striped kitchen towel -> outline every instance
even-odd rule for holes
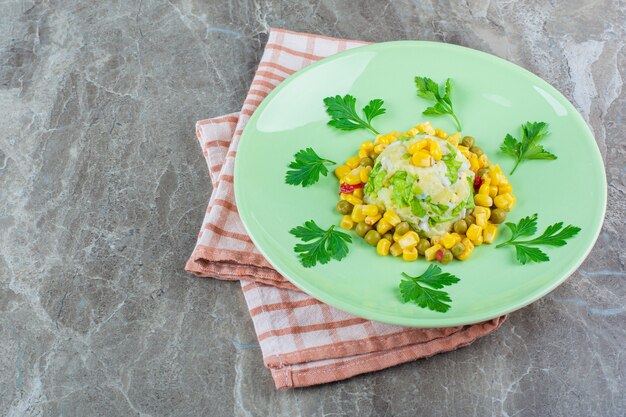
[[[238,216],[233,187],[234,160],[242,131],[253,112],[272,89],[288,76],[315,61],[344,50],[364,45],[364,42],[338,39],[277,29],[271,29],[265,50],[241,111],[236,113],[197,122],[196,132],[206,159],[213,187],[213,191],[195,248],[186,265],[186,270],[199,276],[228,280],[239,280],[257,333],[265,364],[271,371],[276,387],[280,389],[307,386],[340,380],[462,347],[499,328],[506,316],[473,325],[433,329],[405,328],[366,320],[333,308],[300,291],[273,269],[254,246]]]

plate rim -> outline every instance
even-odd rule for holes
[[[459,321],[458,319],[442,317],[433,318],[415,317],[407,318],[386,313],[359,309],[328,292],[319,292],[305,280],[289,277],[280,266],[275,264],[255,238],[249,225],[250,220],[246,210],[237,210],[241,220],[253,244],[277,272],[296,287],[310,296],[331,306],[359,317],[379,322],[412,328],[435,328],[468,325],[488,321],[514,312],[544,297],[570,277],[588,257],[600,234],[605,220],[608,194],[607,189],[606,167],[595,136],[585,120],[569,99],[547,81],[530,71],[508,60],[486,52],[467,47],[443,42],[410,40],[397,40],[359,46],[321,59],[289,75],[266,96],[247,121],[239,140],[234,163],[234,189],[235,199],[238,209],[241,194],[240,167],[240,150],[247,137],[252,135],[250,126],[258,119],[267,105],[293,80],[318,67],[343,57],[368,51],[406,45],[418,48],[425,45],[438,48],[447,48],[472,55],[476,54],[490,60],[500,63],[540,84],[553,94],[563,99],[566,106],[592,139],[595,151],[594,156],[599,162],[602,172],[601,179],[603,183],[602,191],[603,195],[601,211],[594,235],[587,245],[583,255],[567,269],[560,278],[543,287],[538,291],[522,298],[516,303],[511,304],[506,308],[490,310],[486,312],[467,315],[467,320]]]

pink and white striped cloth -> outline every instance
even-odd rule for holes
[[[406,328],[379,323],[356,317],[327,305],[300,291],[273,269],[253,245],[238,215],[233,188],[234,160],[242,131],[253,112],[272,89],[288,76],[315,61],[344,50],[364,45],[364,42],[338,39],[277,29],[272,29],[264,52],[241,112],[197,122],[196,132],[206,159],[214,188],[194,251],[186,265],[186,270],[199,276],[228,280],[239,280],[253,321],[263,355],[265,365],[270,369],[277,388],[301,387],[341,380],[355,375],[378,370],[468,345],[476,339],[498,329],[506,316],[473,325],[434,329]]]

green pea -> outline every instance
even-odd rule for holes
[[[464,244],[459,242],[460,243],[455,244],[451,249],[451,251],[454,256],[454,257],[458,257],[463,253],[465,249],[465,245]]]
[[[470,151],[477,155],[479,157],[484,154],[484,152],[480,147],[476,146],[472,146],[470,149]]]
[[[427,238],[423,238],[418,242],[417,247],[418,252],[420,255],[424,255],[425,251],[431,247],[430,243]]]
[[[384,239],[386,239],[392,243],[393,243],[393,237],[392,233],[388,233],[390,232],[386,233],[381,237]]]
[[[482,177],[490,171],[486,168],[482,168],[478,170],[476,175],[480,177]]]
[[[453,255],[449,250],[445,249],[442,249],[443,254],[441,257],[440,263],[442,264],[446,264],[453,260]]]
[[[468,229],[471,224],[475,224],[476,220],[474,215],[470,214],[466,216],[464,220],[466,222]]]
[[[370,166],[371,167],[375,166],[374,165],[374,161],[372,158],[368,157],[365,157],[360,160],[360,165],[364,167]]]
[[[507,213],[504,209],[498,208],[496,208],[492,210],[491,211],[490,221],[495,224],[500,224],[504,222],[506,218],[507,214]]]
[[[463,234],[466,232],[468,227],[466,222],[464,221],[466,220],[460,220],[456,222],[455,221],[453,228],[456,233]]]
[[[470,136],[466,136],[462,138],[461,144],[466,147],[470,149],[473,145],[474,146],[475,141],[474,137]]]
[[[372,230],[372,226],[369,225],[363,222],[361,222],[357,224],[355,228],[355,232],[358,236],[363,237],[368,231]]]
[[[365,234],[364,238],[365,242],[372,246],[376,246],[379,241],[381,238],[380,234],[375,230],[370,230]]]
[[[396,226],[395,230],[398,235],[403,235],[410,231],[410,225],[406,222],[401,222]]]
[[[346,215],[352,213],[353,208],[352,204],[345,200],[341,200],[337,203],[336,207],[337,211],[342,214]]]

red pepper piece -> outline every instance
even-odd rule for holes
[[[476,193],[478,193],[478,192],[480,188],[483,183],[483,181],[482,177],[478,176],[476,176],[474,180],[473,186]]]
[[[359,189],[364,187],[364,184],[362,183],[354,185],[351,185],[343,183],[340,186],[340,193],[348,194],[353,192],[354,190]]]
[[[440,264],[444,255],[444,252],[442,250],[438,250],[436,253],[436,258]]]

